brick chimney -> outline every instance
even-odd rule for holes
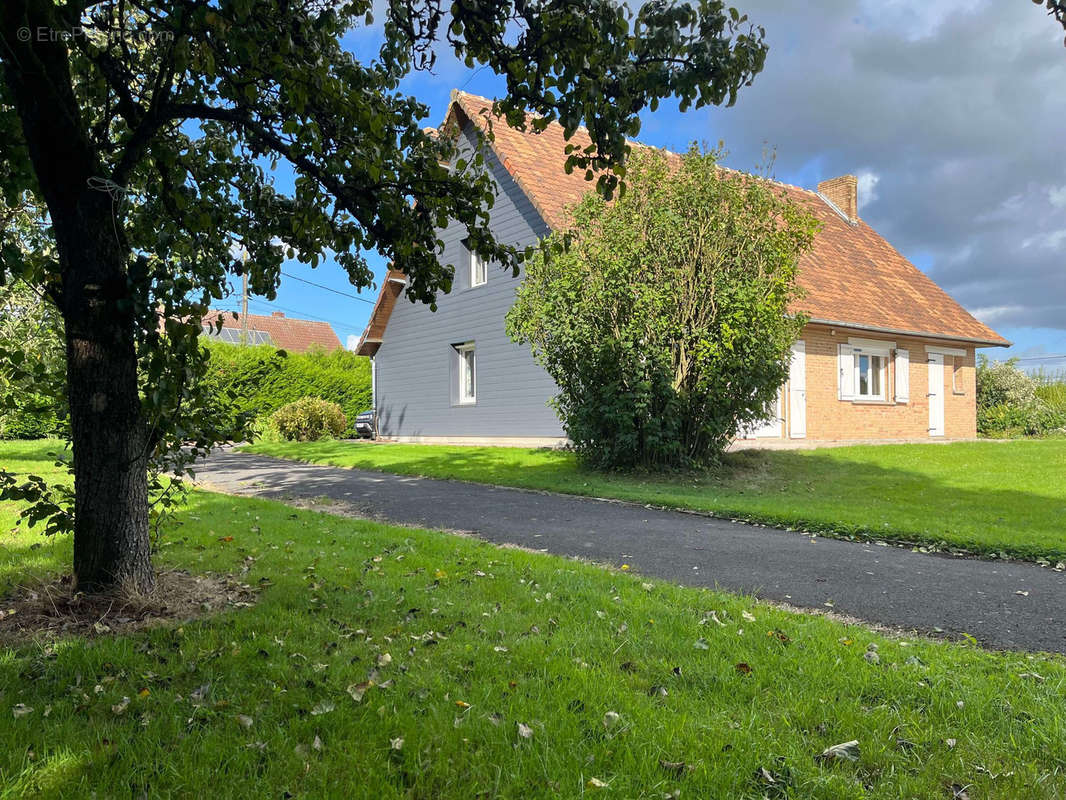
[[[854,224],[858,221],[857,204],[857,179],[855,175],[848,174],[818,183],[817,189],[819,194],[830,201],[846,218],[850,223]]]
[[[271,317],[278,318],[284,318],[284,313],[279,311],[272,311],[271,313]]]

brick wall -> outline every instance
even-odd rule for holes
[[[809,324],[802,337],[806,344],[807,441],[911,439],[932,438],[938,440],[976,437],[976,420],[975,351],[973,346],[965,343],[881,334]],[[897,348],[909,350],[909,403],[895,403],[895,358],[889,358],[886,402],[855,402],[838,400],[838,344],[847,344],[849,337],[894,342]],[[945,431],[943,437],[929,437],[928,368],[925,349],[926,345],[959,348],[965,350],[966,356],[944,356],[944,381]],[[788,438],[789,425],[788,385],[782,407],[785,417],[784,438]],[[957,362],[956,391],[952,382],[953,362]]]

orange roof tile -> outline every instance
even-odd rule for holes
[[[822,224],[811,249],[800,259],[798,283],[805,293],[793,309],[808,314],[812,321],[898,334],[917,334],[984,345],[1009,345],[1008,341],[976,319],[861,219],[851,224],[816,192],[777,182],[793,200],[805,206]],[[493,100],[454,90],[445,125],[466,119],[486,131],[490,125],[494,136],[491,146],[497,158],[530,200],[549,228],[563,231],[569,224],[568,212],[595,184],[585,180],[584,170],[564,171],[566,144],[584,147],[592,142],[584,128],[579,128],[568,141],[560,124],[552,122],[541,132],[515,130],[492,114]],[[385,295],[391,284],[386,282],[358,351],[368,355],[377,349],[393,304]],[[376,342],[366,340],[372,328]]]
[[[248,330],[253,331],[260,331],[269,335],[274,346],[280,349],[301,353],[306,351],[315,345],[329,351],[341,348],[341,342],[329,323],[295,318],[286,318],[282,312],[272,312],[271,316],[247,314]],[[211,310],[202,319],[203,326],[214,325],[217,319],[222,318],[222,328],[236,330],[241,330],[241,323],[238,312]]]
[[[812,320],[901,333],[917,333],[1004,346],[1008,341],[977,320],[862,220],[850,224],[815,192],[784,184],[778,184],[796,201],[812,212],[822,225],[811,250],[800,261],[798,283],[806,292],[794,310],[806,312]],[[582,127],[567,141],[562,126],[551,122],[542,133],[515,130],[492,116],[492,100],[461,92],[454,92],[449,118],[457,111],[484,130],[491,119],[496,155],[550,227],[560,231],[568,226],[568,209],[595,187],[580,169],[567,174],[564,169],[566,144],[586,146],[592,141]]]

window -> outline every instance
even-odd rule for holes
[[[838,398],[845,401],[888,402],[889,376],[888,365],[895,343],[886,341],[849,338],[848,343],[838,345],[839,372]],[[904,366],[903,384],[897,383],[897,399],[906,402],[906,366]],[[900,360],[905,362],[908,355],[906,351],[897,351],[897,372]]]
[[[469,250],[470,262],[470,284],[472,288],[487,283],[487,266],[484,260],[473,250]]]
[[[964,394],[961,381],[961,371],[963,359],[958,356],[952,356],[952,385],[953,393],[958,394]]]
[[[884,400],[886,379],[885,370],[886,358],[879,355],[855,354],[854,358],[855,366],[855,399],[870,400]]]
[[[458,368],[457,372],[458,382],[458,404],[476,404],[476,365],[475,346],[472,342],[454,346],[458,357]]]

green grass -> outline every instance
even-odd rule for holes
[[[881,635],[816,616],[785,612],[743,597],[674,586],[555,557],[494,547],[471,539],[296,510],[274,502],[197,492],[156,559],[161,566],[235,572],[249,557],[255,560],[246,582],[270,581],[256,607],[121,637],[0,647],[0,797],[222,797],[525,798],[548,797],[683,798],[951,798],[954,783],[975,798],[1055,798],[1066,792],[1066,663],[1059,657],[987,652],[973,647]],[[0,503],[0,581],[65,570],[71,549],[65,538],[44,544],[35,533],[8,534],[18,509]],[[0,459],[8,468],[49,472],[38,445],[2,443]],[[858,739],[858,761],[818,762],[813,758],[828,746]],[[346,691],[376,668],[379,682],[357,703]],[[206,704],[194,707],[189,695],[210,683]],[[20,702],[35,711],[16,719],[10,710]],[[132,699],[123,714],[112,711],[124,696]],[[681,775],[659,762],[685,762]],[[879,664],[864,657],[876,645]]]
[[[545,449],[488,448],[336,442],[296,443],[259,443],[245,449],[251,452],[329,464],[610,498],[689,509],[784,526],[866,538],[890,539],[1024,558],[1066,559],[1066,440],[913,445],[860,446],[800,451],[743,451],[727,455],[724,467],[715,473],[659,476],[596,473],[579,468],[572,453]]]

